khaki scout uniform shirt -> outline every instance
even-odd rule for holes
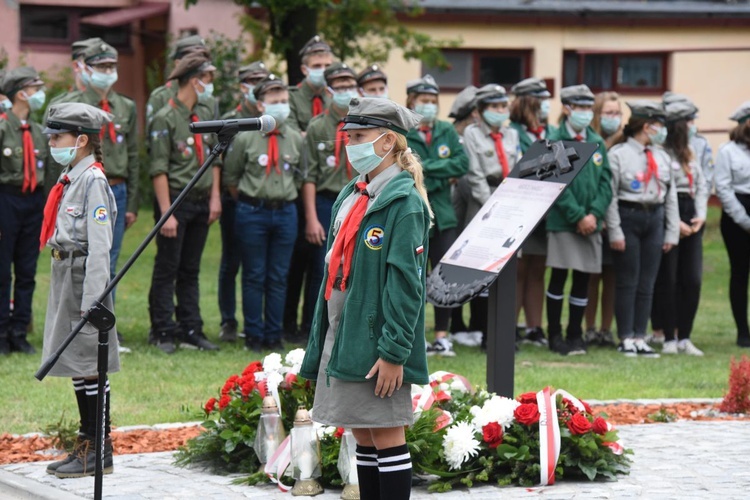
[[[163,107],[168,105],[170,99],[176,97],[179,87],[176,80],[171,80],[164,85],[156,88],[152,92],[147,103],[146,114],[146,121],[148,127],[155,116]],[[218,108],[218,101],[212,96],[208,101],[196,103],[195,111],[202,120],[213,120],[217,119],[219,115]]]
[[[750,195],[750,148],[732,141],[721,146],[717,155],[714,179],[717,195],[721,202],[723,210],[732,220],[746,231],[750,232],[750,215],[737,198],[736,194]]]
[[[677,158],[670,154],[671,168],[675,178],[675,186],[676,190],[679,195],[685,194],[693,197],[695,206],[696,217],[705,221],[707,214],[707,206],[709,195],[709,186],[704,172],[696,156],[690,162],[689,167],[693,177],[693,184],[691,190],[690,181],[687,174]]]
[[[471,124],[464,131],[464,149],[469,159],[469,169],[465,177],[471,192],[472,198],[481,206],[487,201],[494,190],[487,182],[487,177],[494,177],[502,180],[503,172],[501,164],[496,151],[494,139],[490,138],[491,128],[483,121],[478,124]],[[509,171],[512,171],[520,157],[520,146],[518,132],[508,127],[503,127],[499,130],[503,135],[502,140],[508,164]]]
[[[268,134],[260,134],[256,132],[243,132],[237,135],[226,156],[223,174],[224,187],[237,187],[240,193],[249,197],[267,200],[290,201],[296,199],[298,194],[294,172],[299,166],[302,147],[302,138],[299,132],[287,126],[286,122],[277,128],[280,133],[277,137],[279,149],[279,172],[273,167],[267,175],[266,168],[270,160],[268,156]]]
[[[149,127],[150,153],[151,160],[150,173],[152,178],[161,174],[167,174],[170,191],[181,191],[190,181],[201,166],[196,149],[196,135],[190,132],[189,127],[192,115],[200,111],[196,105],[195,111],[189,110],[175,95],[154,117]],[[209,198],[213,178],[211,172],[206,172],[198,181],[189,195],[191,199]],[[208,158],[211,149],[216,142],[216,134],[202,134],[204,153],[204,160]],[[213,165],[220,165],[220,159],[216,158]]]
[[[291,87],[289,93],[290,115],[285,122],[287,126],[295,129],[299,131],[306,131],[310,121],[313,117],[312,115],[313,97],[316,95],[313,89],[305,80],[296,87]],[[328,109],[330,104],[330,99],[325,91],[325,87],[321,88],[323,103],[323,110]]]
[[[631,137],[626,142],[613,146],[608,153],[612,178],[613,197],[606,216],[607,227],[610,241],[620,241],[625,238],[622,230],[618,202],[624,201],[648,205],[665,205],[665,242],[675,245],[679,243],[679,216],[675,178],[672,172],[670,157],[662,147],[649,146],[658,167],[658,179],[652,177],[646,186],[647,159],[644,146]]]
[[[351,179],[356,174],[351,166],[347,172],[347,156],[344,144],[336,143],[337,129],[339,124],[346,114],[340,114],[334,106],[330,106],[324,114],[312,119],[308,127],[304,142],[307,165],[304,182],[315,184],[317,192],[328,191],[337,194],[346,186]],[[340,148],[339,161],[337,165],[336,161],[336,151]]]
[[[138,196],[140,164],[138,147],[137,115],[134,101],[111,90],[107,95],[110,108],[110,113],[114,115],[115,143],[110,138],[108,125],[104,125],[104,134],[102,138],[103,165],[108,179],[124,179],[127,184],[127,212],[137,213],[139,206]],[[58,102],[78,102],[88,104],[101,109],[101,103],[102,99],[98,93],[89,87],[86,91],[74,91],[67,94],[64,99]]]
[[[9,109],[5,114],[5,119],[0,119],[0,185],[22,187],[24,176],[24,161],[23,134],[21,130],[22,121]],[[31,121],[26,121],[30,126],[36,159],[36,168],[37,190],[44,190],[45,184],[45,173],[49,160],[48,139],[46,135],[42,134],[42,129],[40,125]]]
[[[253,118],[261,116],[261,114],[256,107],[249,104],[247,100],[243,99],[241,104],[238,105],[233,109],[227,112],[221,116],[221,120],[236,119]]]

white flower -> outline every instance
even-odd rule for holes
[[[491,422],[496,422],[501,425],[504,429],[508,428],[514,421],[514,410],[521,404],[515,400],[495,395],[486,401],[482,407],[474,406],[469,410],[474,417],[472,421],[475,429],[480,432],[484,426]]]
[[[305,356],[305,350],[301,348],[298,348],[293,350],[286,354],[285,359],[286,364],[291,367],[291,372],[298,373]]]
[[[451,469],[456,470],[460,469],[462,464],[466,462],[471,458],[477,456],[479,451],[480,443],[474,436],[475,431],[471,424],[467,422],[461,422],[449,427],[443,440],[443,450],[445,458]]]
[[[264,371],[268,373],[268,372],[279,371],[282,369],[282,362],[281,355],[277,353],[271,353],[265,357],[262,363]]]
[[[451,382],[450,386],[451,390],[456,391],[458,391],[464,393],[469,392],[469,388],[467,388],[463,381],[459,378],[457,377],[450,381]]]

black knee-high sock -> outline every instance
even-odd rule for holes
[[[569,320],[567,332],[568,338],[580,338],[582,335],[582,324],[583,318],[588,302],[587,296],[588,292],[588,288],[589,274],[577,271],[573,271],[573,281],[569,301]]]
[[[86,380],[85,382],[87,405],[90,424],[87,433],[92,438],[96,436],[97,405],[98,387],[98,380]],[[109,437],[111,429],[110,414],[110,388],[108,378],[105,382],[105,392],[106,396],[105,407],[105,428],[104,437]]]
[[[564,286],[567,278],[568,270],[564,269],[552,268],[550,280],[546,294],[546,302],[548,326],[548,331],[550,339],[562,335],[561,317],[564,298]]]
[[[378,467],[380,479],[380,498],[388,500],[408,500],[410,497],[412,478],[412,463],[407,444],[398,446],[377,451],[378,461]]]
[[[357,470],[361,500],[380,500],[380,481],[378,467],[378,453],[376,447],[368,447],[356,445],[356,460]]]
[[[88,406],[84,382],[84,379],[74,378],[72,380],[79,412],[80,420],[79,434],[84,434],[88,432],[89,426]]]

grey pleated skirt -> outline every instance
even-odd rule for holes
[[[602,238],[599,232],[586,236],[570,232],[548,232],[547,237],[548,246],[546,266],[554,268],[565,269],[571,269],[586,273],[600,273],[602,264]]]
[[[326,377],[325,371],[330,359],[336,332],[347,293],[334,289],[328,304],[329,327],[327,331],[317,381],[312,416],[313,420],[326,425],[349,428],[378,428],[397,427],[413,424],[413,416],[411,394],[411,384],[405,384],[390,397],[381,398],[375,395],[375,390],[377,375],[368,381],[360,382],[345,381],[332,377]]]
[[[545,256],[547,253],[546,224],[543,219],[522,245],[521,259],[525,255]]]

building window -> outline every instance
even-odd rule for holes
[[[94,37],[99,37],[117,49],[130,49],[130,27],[127,25],[105,28],[86,24],[80,21],[84,17],[105,12],[112,9],[73,8],[27,5],[20,5],[21,43],[27,45],[59,45],[68,49],[74,41]]]
[[[668,59],[669,53],[594,53],[579,51],[565,51],[564,56],[563,79],[563,87],[583,83],[596,92],[609,90],[624,93],[660,93],[666,90]]]
[[[433,76],[440,87],[442,91],[459,91],[470,85],[474,85],[478,87],[491,83],[495,83],[505,86],[507,90],[514,84],[523,79],[529,77],[531,50],[489,50],[477,49],[475,50],[445,50],[444,54],[449,64],[449,69],[444,71],[437,68],[422,65],[422,75],[429,74]]]

